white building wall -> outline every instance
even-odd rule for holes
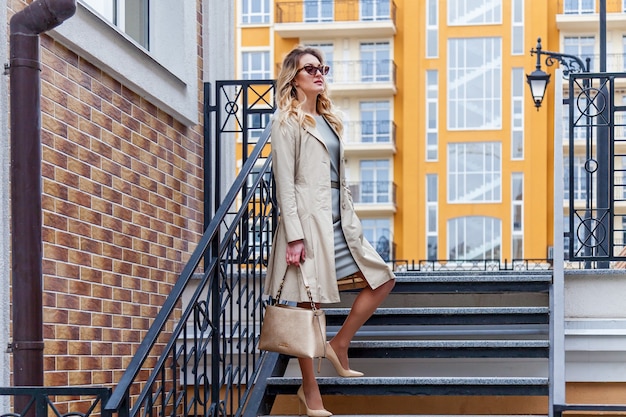
[[[626,382],[626,270],[581,270],[579,271],[566,271],[564,308],[565,316],[566,381],[571,382]]]

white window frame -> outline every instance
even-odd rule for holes
[[[502,126],[502,39],[498,37],[481,37],[477,38],[448,38],[448,53],[447,124],[449,130],[500,130]],[[479,96],[471,97],[468,92],[481,92]]]
[[[391,0],[359,0],[359,5],[360,21],[383,21],[391,19]],[[372,14],[366,14],[365,11],[370,9],[372,10]],[[363,5],[366,5],[370,8],[368,9]]]
[[[469,216],[449,219],[447,223],[447,258],[461,260],[483,259],[500,260],[502,256],[502,222],[499,218],[484,216]],[[467,245],[468,237],[476,238],[481,231],[483,235],[482,244],[483,246],[491,244],[494,251],[497,247],[497,257],[488,258],[482,257],[468,257],[468,251],[470,255],[475,248],[470,247],[467,251]],[[462,248],[460,254],[455,251],[454,256],[451,252],[455,243],[458,248]],[[492,235],[491,242],[487,241],[488,234]],[[471,230],[472,226],[475,230]]]
[[[393,249],[393,240],[391,230],[391,220],[388,218],[362,218],[361,220],[363,228],[363,235],[385,261],[391,260],[394,256]],[[388,240],[389,248],[388,258],[384,259],[384,254],[380,254],[378,246],[379,240],[384,237]]]
[[[524,178],[524,174],[520,172],[511,174],[511,259],[524,259]],[[521,254],[518,257],[515,252],[516,243],[520,245]],[[521,196],[515,195],[515,192],[519,187],[521,194]],[[519,225],[516,221],[517,217],[519,221]]]
[[[425,14],[426,16],[426,41],[425,50],[426,58],[438,58],[439,54],[439,0],[427,0],[425,4],[426,8]]]
[[[266,80],[271,79],[271,55],[269,50],[264,49],[262,50],[243,50],[241,53],[241,79],[246,80]],[[251,66],[255,57],[260,58],[261,62],[261,68],[252,68]]]
[[[511,160],[524,160],[524,144],[525,140],[524,131],[524,122],[525,118],[524,109],[524,79],[525,77],[523,68],[513,68],[511,72],[511,145]]]
[[[439,179],[437,174],[427,174],[425,186],[426,216],[425,220],[426,224],[426,259],[431,260],[437,260],[439,241],[439,232],[438,225],[439,221],[438,210],[439,195],[438,190],[438,183]],[[430,243],[434,241],[435,247],[434,258],[430,252]]]
[[[563,39],[563,51],[567,54],[576,56],[580,58],[585,66],[587,57],[591,58],[589,66],[590,71],[593,72],[596,65],[594,61],[595,56],[596,42],[594,35],[582,35],[578,36],[565,36]]]
[[[462,143],[449,143],[447,160],[448,164],[448,204],[461,203],[500,203],[502,198],[502,171],[501,142],[464,142]],[[468,184],[476,177],[481,177],[483,182],[472,189],[468,189]],[[478,155],[478,159],[469,159],[468,155]],[[489,194],[493,197],[488,198]]]
[[[80,0],[77,5],[77,10],[73,17],[49,32],[53,38],[96,66],[105,69],[109,75],[141,96],[145,97],[158,107],[170,113],[183,124],[190,126],[198,124],[198,72],[196,3],[186,1],[171,3],[155,2],[150,13],[150,25],[152,29],[151,50],[147,51],[120,29],[95,12]]]
[[[270,0],[241,0],[241,20],[242,25],[265,25],[270,23],[271,13]],[[259,12],[255,12],[251,11],[258,5]],[[253,20],[258,19],[258,22]]]
[[[524,0],[511,0],[511,51],[512,55],[524,55],[526,52],[524,48]]]
[[[362,143],[392,143],[393,139],[393,133],[391,111],[391,103],[387,100],[378,100],[374,101],[362,101],[359,103],[360,121],[360,135]],[[365,123],[371,123],[371,134],[366,134]],[[378,134],[381,125],[387,127],[387,133]],[[364,115],[365,114],[370,114],[371,116],[366,121]],[[385,113],[381,120],[378,116],[380,113]],[[367,141],[366,142],[365,138],[372,139]]]
[[[425,108],[426,112],[426,133],[425,148],[426,161],[437,161],[438,159],[439,134],[438,130],[439,122],[439,86],[438,81],[439,77],[438,70],[426,70],[426,104]]]
[[[302,12],[303,14],[303,22],[308,23],[334,22],[334,1],[322,0],[306,0],[303,4]],[[314,14],[309,15],[308,12],[310,7],[315,7]],[[326,15],[325,13],[328,9],[324,8],[330,4],[330,15]]]
[[[360,43],[359,48],[361,59],[361,70],[360,74],[361,82],[387,82],[392,80],[392,54],[390,42],[386,41],[377,42],[379,41],[365,42],[366,41]],[[373,59],[369,60],[365,60],[362,55],[365,53],[372,54]],[[365,70],[368,69],[368,65],[372,66],[369,72]],[[378,56],[386,54],[386,57],[382,58]]]
[[[502,24],[502,0],[448,0],[447,4],[448,14],[447,22],[449,26],[469,26]]]
[[[360,174],[361,178],[360,185],[360,195],[359,202],[367,204],[385,204],[394,202],[392,197],[393,188],[391,181],[392,169],[390,161],[386,159],[365,159],[360,161]],[[370,173],[372,178],[365,180],[363,173]],[[366,191],[365,183],[371,184],[371,190]],[[366,201],[365,196],[369,197],[370,201]],[[383,180],[378,178],[383,176]]]
[[[563,14],[590,14],[595,12],[596,0],[563,0]]]

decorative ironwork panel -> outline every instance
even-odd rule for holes
[[[268,150],[270,117],[274,111],[274,82],[253,80],[248,81],[220,81],[216,85],[214,106],[209,104],[210,89],[205,87],[205,170],[206,192],[214,194],[215,214],[206,208],[206,230],[108,403],[107,410],[120,413],[120,417],[139,416],[240,416],[260,367],[257,343],[262,319],[262,284],[277,217],[271,170],[271,156]],[[243,163],[235,180],[223,197],[220,189],[222,169],[222,146],[227,141],[235,141],[240,146]],[[178,308],[182,308],[181,318],[172,325],[172,314]],[[157,361],[147,360],[157,356]]]
[[[0,387],[0,396],[9,396],[13,398],[16,407],[21,408],[12,410],[1,410],[0,417],[46,417],[50,416],[67,417],[91,417],[95,416],[110,417],[111,413],[103,408],[110,396],[111,392],[110,388],[98,387]]]
[[[570,261],[598,262],[597,267],[608,268],[612,262],[626,260],[626,246],[624,242],[626,234],[626,210],[624,206],[626,185],[626,102],[616,96],[615,84],[626,80],[626,73],[569,73],[569,115],[568,166],[567,170],[569,198],[569,226],[566,232],[566,247]]]

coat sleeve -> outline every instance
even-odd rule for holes
[[[296,177],[296,141],[300,138],[299,126],[293,124],[288,122],[278,123],[274,121],[271,133],[271,150],[274,176],[277,194],[277,200],[282,224],[285,230],[285,234],[288,242],[304,239],[303,229],[298,214],[296,195],[296,185],[295,181]]]

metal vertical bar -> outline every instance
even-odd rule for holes
[[[204,171],[203,175],[204,189],[204,224],[203,231],[207,227],[210,221],[213,211],[211,195],[212,171],[212,156],[210,140],[211,134],[211,113],[215,112],[215,107],[210,105],[211,89],[211,84],[207,82],[204,85],[204,124],[203,128],[204,140],[204,153],[203,157],[204,161]]]
[[[554,220],[553,272],[553,282],[550,294],[550,351],[549,360],[550,364],[549,375],[549,416],[554,417],[554,404],[565,404],[565,357],[564,334],[564,257],[563,222]],[[563,159],[562,155],[563,143],[562,114],[563,106],[555,105],[554,110],[554,118],[555,122],[554,131],[554,190],[553,209],[556,216],[563,211],[564,188],[563,177]],[[572,196],[572,188],[573,146],[573,130],[571,126],[573,114],[572,102],[573,92],[573,81],[570,77],[569,83],[570,113],[569,145],[570,153],[570,229],[571,232],[573,219],[571,212],[574,208]],[[563,103],[561,86],[555,86],[556,103]],[[562,69],[557,69],[555,78],[562,79]],[[570,241],[570,254],[572,250],[572,241]]]
[[[600,54],[600,72],[606,72],[606,44],[607,40],[606,35],[606,0],[599,0],[599,32]]]

